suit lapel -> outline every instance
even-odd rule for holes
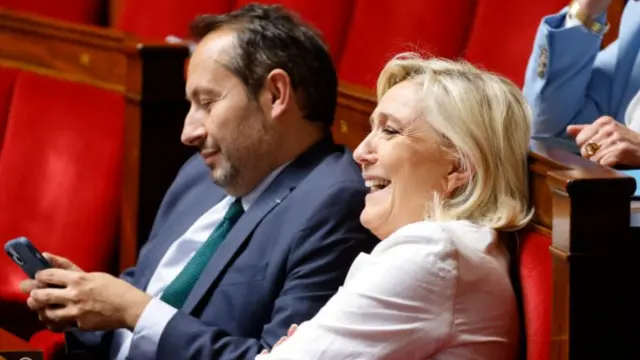
[[[136,267],[136,272],[133,284],[140,289],[146,290],[150,280],[157,268],[160,262],[167,252],[171,245],[187,231],[201,216],[224,198],[226,194],[218,189],[212,182],[209,176],[206,176],[202,183],[198,185],[198,189],[191,194],[190,199],[181,205],[179,209],[175,209],[170,221],[162,226],[156,237],[148,248],[149,253],[148,256],[140,257],[140,262]]]
[[[332,138],[328,135],[285,168],[259,197],[256,201],[234,226],[221,246],[209,262],[202,275],[198,280],[181,310],[189,313],[193,311],[202,298],[212,285],[217,283],[220,277],[228,267],[246,242],[251,238],[251,234],[264,217],[286,198],[305,177],[335,148]]]

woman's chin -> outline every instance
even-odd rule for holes
[[[360,215],[360,221],[362,225],[366,228],[373,234],[381,240],[382,240],[387,236],[383,236],[384,231],[383,233],[382,229],[385,222],[385,215],[381,213],[380,209],[373,209],[367,205]]]

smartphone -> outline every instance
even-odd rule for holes
[[[20,237],[18,238],[14,239],[7,242],[4,247],[6,253],[31,279],[35,278],[36,273],[42,270],[53,267],[26,237]]]

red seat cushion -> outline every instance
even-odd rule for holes
[[[484,0],[478,2],[476,14],[464,58],[475,64],[508,77],[520,87],[524,81],[524,74],[528,59],[533,49],[533,43],[537,29],[543,16],[557,12],[569,2],[565,0],[520,1],[515,6],[513,2],[501,0]]]
[[[19,70],[11,68],[0,67],[0,153],[1,153],[8,116],[16,77],[17,77]]]
[[[530,232],[523,237],[520,259],[520,277],[522,292],[527,345],[527,360],[548,360],[550,353],[551,325],[552,309],[552,265],[550,252],[551,238],[540,233]]]
[[[61,356],[59,355],[64,353],[65,340],[64,334],[60,333],[54,333],[48,330],[41,330],[34,334],[29,341],[29,345],[33,348],[38,350],[43,351],[44,360],[53,360]]]
[[[102,1],[98,0],[65,0],[61,1],[41,0],[0,0],[0,7],[4,7],[15,10],[27,12],[54,18],[61,20],[92,25],[97,25],[101,9]]]
[[[189,24],[197,15],[210,13],[219,14],[231,11],[236,0],[183,0],[179,1],[171,0],[128,0],[124,2],[122,11],[116,22],[116,27],[144,39],[163,41],[169,34],[183,38],[189,38]]]
[[[41,250],[65,256],[87,271],[107,271],[112,266],[120,204],[125,99],[122,95],[87,85],[63,81],[22,71],[16,81],[3,150],[0,159],[0,236],[2,242],[20,236],[26,236]],[[0,283],[0,302],[17,304],[23,308],[25,298],[18,290],[18,284],[26,275],[6,256],[0,256],[0,266],[3,270],[3,279]],[[15,311],[11,314],[3,310],[0,318],[10,315],[23,316]]]
[[[427,52],[432,55],[451,58],[460,56],[466,43],[474,12],[474,2],[466,0],[451,0],[447,1],[437,0],[405,1],[400,3],[394,0],[368,0],[356,2],[351,27],[345,47],[339,71],[340,79],[350,83],[372,87],[384,65],[392,56],[400,52],[409,51]]]
[[[335,63],[339,64],[350,23],[355,0],[326,0],[320,1],[298,0],[263,0],[259,1],[245,0],[237,0],[236,7],[238,8],[253,2],[268,4],[281,4],[288,9],[294,11],[300,15],[302,19],[312,25],[321,32],[323,38],[329,48]]]

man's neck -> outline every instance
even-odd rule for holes
[[[327,132],[313,126],[311,129],[302,129],[296,137],[295,131],[288,131],[285,135],[278,139],[272,150],[268,152],[274,156],[266,158],[262,169],[253,169],[253,174],[245,178],[243,183],[236,187],[231,187],[226,189],[228,194],[237,197],[245,196],[253,191],[257,187],[271,174],[278,169],[282,168],[296,159],[308,150],[326,136]]]

